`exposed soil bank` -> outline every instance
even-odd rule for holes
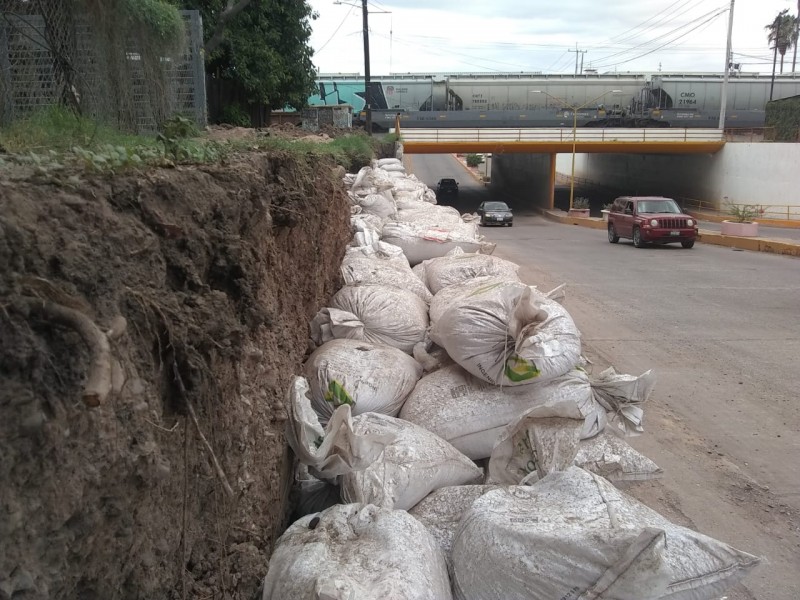
[[[284,526],[289,462],[283,438],[283,390],[304,359],[308,320],[338,287],[338,269],[349,235],[349,204],[340,184],[344,170],[274,154],[235,158],[226,166],[167,169],[113,178],[87,178],[75,189],[0,181],[0,580],[0,598],[251,598],[265,572],[272,546]],[[90,373],[110,377],[111,394],[99,407],[91,408],[81,399]],[[111,361],[103,351],[93,353],[75,327],[75,320],[98,326],[99,340],[110,339]],[[103,332],[122,329],[122,316],[128,325],[118,338]]]

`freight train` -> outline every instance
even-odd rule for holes
[[[373,124],[376,130],[385,130],[392,126],[398,113],[403,127],[476,127],[482,125],[501,127],[523,127],[572,126],[576,111],[578,127],[718,127],[723,78],[723,74],[638,74],[546,75],[523,73],[444,74],[414,74],[372,77],[370,88]],[[733,73],[729,77],[725,128],[756,128],[764,126],[766,105],[773,85],[770,75]],[[309,98],[309,105],[349,104],[353,107],[355,120],[363,119],[365,103],[364,79],[357,75],[320,75],[317,82],[319,93]],[[800,94],[800,74],[776,75],[772,95],[775,100]]]

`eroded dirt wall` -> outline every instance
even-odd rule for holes
[[[340,184],[344,171],[331,165],[304,163],[285,155],[239,157],[225,166],[167,169],[112,178],[82,176],[60,185],[0,181],[0,541],[0,598],[251,598],[264,574],[272,546],[284,526],[288,464],[284,441],[283,390],[304,359],[308,320],[338,287],[338,269],[349,234],[349,204]],[[92,368],[90,350],[73,323],[84,318],[104,332],[121,326],[120,316],[128,323],[122,335],[110,342],[111,395],[98,407],[89,408],[81,398]]]

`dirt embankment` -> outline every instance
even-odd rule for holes
[[[334,165],[306,164],[284,155],[239,157],[226,166],[168,169],[113,178],[87,178],[74,189],[0,181],[0,567],[0,598],[251,598],[265,572],[271,548],[284,523],[288,462],[283,439],[283,389],[304,358],[308,320],[338,287],[338,267],[349,236],[347,200]],[[88,386],[109,387],[112,391],[101,405],[92,409],[81,399]],[[101,346],[109,339],[111,361]],[[93,355],[85,339],[94,339]]]

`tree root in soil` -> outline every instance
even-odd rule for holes
[[[78,310],[45,299],[21,296],[14,299],[10,306],[26,317],[31,315],[40,317],[55,324],[70,328],[79,334],[88,347],[91,356],[88,377],[82,395],[83,403],[90,407],[98,407],[106,401],[112,389],[112,368],[110,340],[120,336],[127,326],[123,317],[116,317],[108,333],[104,332],[86,315]]]

